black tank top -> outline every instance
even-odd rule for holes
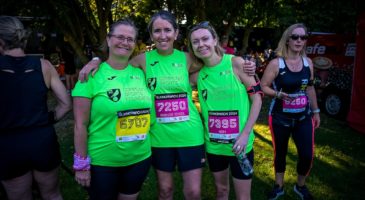
[[[282,91],[296,98],[293,102],[286,102],[280,99],[274,98],[271,104],[270,109],[270,114],[283,114],[288,117],[295,118],[301,118],[304,114],[308,114],[309,110],[309,100],[306,91],[311,75],[309,65],[306,58],[302,58],[303,64],[302,70],[298,72],[293,72],[288,68],[286,63],[283,58],[279,58],[279,72],[273,83],[273,88],[277,91]]]
[[[52,125],[48,121],[48,116],[47,97],[48,89],[44,81],[40,59],[35,57],[22,57],[0,56],[0,90],[1,94],[0,103],[0,134],[5,132],[27,128],[46,126]],[[6,70],[9,70],[13,72],[7,72]]]

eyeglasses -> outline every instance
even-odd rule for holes
[[[117,35],[109,34],[109,37],[115,37],[118,41],[122,42],[126,41],[128,44],[132,44],[135,43],[135,39],[131,37],[126,37],[122,35]]]
[[[298,40],[299,38],[303,41],[306,41],[308,39],[308,35],[303,35],[293,34],[289,37],[293,40]]]

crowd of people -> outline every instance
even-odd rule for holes
[[[89,188],[89,199],[136,199],[152,165],[156,173],[158,186],[158,199],[173,199],[175,187],[173,173],[176,169],[180,172],[183,182],[184,199],[201,199],[202,170],[207,161],[216,186],[216,199],[228,199],[230,187],[229,182],[231,174],[237,199],[251,199],[251,185],[254,174],[244,172],[239,155],[245,156],[253,167],[254,161],[254,136],[253,127],[261,109],[263,94],[272,98],[269,114],[269,122],[274,150],[275,183],[272,191],[268,192],[268,199],[277,199],[284,194],[284,178],[288,140],[292,136],[298,151],[297,182],[293,188],[301,199],[314,199],[304,182],[312,167],[314,144],[314,130],[320,126],[319,111],[313,86],[313,64],[304,51],[308,34],[304,24],[294,24],[285,30],[276,50],[277,58],[271,60],[260,81],[255,74],[256,62],[239,56],[230,55],[223,47],[213,26],[207,22],[202,22],[190,28],[187,38],[188,53],[175,49],[174,45],[180,31],[175,18],[170,12],[161,10],[155,13],[148,22],[148,31],[155,49],[147,51],[147,47],[139,40],[138,29],[130,19],[122,19],[112,24],[103,44],[106,60],[94,58],[84,66],[79,75],[79,80],[72,91],[74,120],[74,144],[75,148],[73,168],[75,172],[75,180],[81,185]],[[44,199],[62,199],[58,185],[58,167],[60,163],[59,147],[52,123],[61,119],[71,108],[70,98],[56,71],[47,60],[30,58],[24,54],[25,30],[15,17],[0,16],[0,86],[3,91],[9,91],[7,97],[1,99],[0,130],[0,178],[9,199],[31,199],[31,180],[35,179]],[[49,113],[46,105],[48,88],[56,94],[58,105]],[[192,87],[197,87],[201,109],[200,115],[192,100]],[[32,100],[22,101],[21,97],[29,92]],[[11,93],[10,90],[24,91],[25,93]]]

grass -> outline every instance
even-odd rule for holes
[[[347,126],[346,122],[332,119],[321,113],[321,124],[320,128],[316,130],[315,139],[315,155],[313,167],[310,175],[307,180],[307,185],[310,190],[316,199],[337,200],[356,200],[365,199],[365,192],[363,184],[365,183],[365,135],[358,133]],[[256,134],[256,138],[254,147],[255,153],[255,158],[254,165],[255,173],[252,185],[252,200],[261,200],[266,199],[266,194],[272,187],[274,181],[273,160],[273,152],[271,144],[271,137],[269,129],[267,125],[268,99],[265,99],[261,113],[258,121],[254,128]],[[66,168],[70,169],[72,164],[73,142],[73,120],[72,113],[69,113],[65,119],[56,125],[56,127],[61,145],[61,150]],[[296,162],[297,156],[294,144],[291,140],[287,158],[287,169],[285,177],[285,195],[280,200],[299,199],[292,189],[296,181]],[[62,168],[60,173],[61,179],[61,189],[65,200],[80,200],[87,199],[87,194],[85,190],[76,184],[72,175]],[[157,199],[157,192],[156,177],[154,171],[151,169],[140,194],[139,199]],[[204,169],[202,188],[202,200],[208,200],[215,199],[214,181],[207,166]],[[175,173],[175,190],[174,199],[183,199],[182,190],[182,180],[178,173]],[[234,193],[232,185],[231,190],[230,199],[234,199]],[[3,192],[0,192],[0,200],[5,199]]]

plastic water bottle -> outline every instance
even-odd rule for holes
[[[248,176],[252,174],[253,172],[253,168],[249,160],[246,155],[242,151],[240,154],[236,155],[238,162],[244,175]]]

